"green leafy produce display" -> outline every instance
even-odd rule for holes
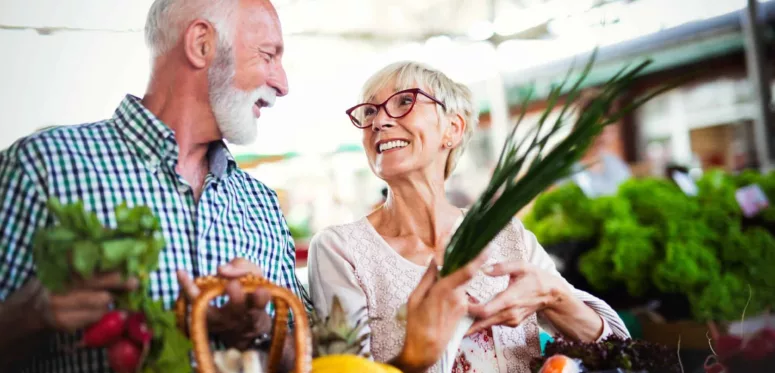
[[[578,186],[572,183],[565,183],[552,192],[540,195],[536,200],[530,213],[526,218],[531,220],[524,223],[531,226],[534,234],[542,238],[542,243],[548,245],[565,242],[571,239],[585,240],[590,239],[596,235],[596,224],[589,224],[587,220],[593,215],[591,210],[592,205]]]
[[[138,279],[140,284],[137,290],[116,295],[115,309],[107,314],[98,322],[86,330],[80,346],[84,348],[107,348],[111,368],[119,373],[127,372],[162,373],[191,372],[189,353],[191,346],[189,340],[177,329],[174,312],[164,309],[159,301],[154,301],[148,296],[149,274],[158,268],[158,256],[166,243],[161,235],[159,221],[147,206],[129,207],[124,204],[115,207],[116,228],[104,227],[94,213],[87,212],[80,201],[63,206],[57,199],[51,199],[47,205],[57,221],[55,225],[36,232],[33,251],[38,277],[42,284],[52,292],[66,291],[79,278],[89,279],[97,273],[115,271]]]
[[[697,181],[698,191],[697,196],[688,196],[669,180],[656,178],[630,179],[621,185],[616,195],[591,199],[585,197],[576,185],[566,184],[542,195],[535,201],[535,207],[525,219],[525,224],[544,245],[565,242],[594,240],[597,246],[582,255],[579,261],[579,270],[594,289],[604,291],[622,284],[631,295],[637,297],[656,293],[684,295],[691,306],[693,315],[698,321],[738,319],[748,300],[750,287],[751,299],[747,312],[758,313],[775,306],[775,242],[772,229],[775,225],[775,207],[771,206],[750,219],[744,218],[735,198],[737,188],[753,184],[759,185],[770,201],[775,201],[775,172],[764,175],[754,171],[746,171],[734,176],[719,170],[710,170]]]

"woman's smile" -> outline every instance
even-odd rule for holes
[[[380,141],[376,144],[376,150],[377,154],[381,154],[386,153],[395,152],[409,146],[410,144],[409,140],[399,139],[388,139]]]

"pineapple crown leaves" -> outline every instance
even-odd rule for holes
[[[365,357],[369,357],[368,353],[364,351],[366,342],[371,334],[362,332],[370,320],[362,316],[367,309],[364,307],[358,310],[354,315],[358,320],[355,325],[351,325],[347,313],[341,303],[340,299],[334,295],[330,312],[324,320],[315,312],[311,313],[312,326],[311,330],[313,339],[313,353],[316,357],[330,355],[339,355],[343,354],[354,355]]]
[[[592,69],[596,55],[595,49],[578,78],[570,85],[571,68],[563,81],[551,89],[545,109],[535,126],[528,131],[526,136],[518,139],[515,135],[525,115],[532,90],[524,100],[519,118],[507,137],[489,183],[484,191],[471,207],[447,245],[440,276],[445,276],[464,266],[479,255],[496,235],[513,219],[514,215],[531,201],[541,192],[557,181],[571,174],[572,167],[579,161],[597,135],[608,125],[614,123],[655,96],[678,85],[679,81],[664,86],[623,106],[614,105],[630,88],[636,76],[652,62],[648,60],[633,66],[624,67],[600,87],[597,92],[589,97],[583,110],[575,110],[576,118],[573,122],[569,117],[574,112],[573,105],[581,96],[581,87]],[[549,149],[549,144],[569,123],[573,123],[568,134]],[[559,116],[551,122],[549,116],[559,107]],[[564,94],[565,98],[563,105],[558,104]]]

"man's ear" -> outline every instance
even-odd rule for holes
[[[190,24],[183,35],[184,46],[185,55],[189,63],[194,67],[200,69],[207,67],[215,56],[217,37],[216,31],[212,24],[205,20],[197,19]]]

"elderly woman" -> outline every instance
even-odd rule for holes
[[[474,130],[478,115],[469,89],[451,80],[440,72],[415,62],[403,62],[387,66],[370,78],[364,86],[360,104],[347,111],[353,123],[360,131],[370,167],[389,187],[386,203],[368,215],[352,223],[330,227],[318,233],[311,242],[309,264],[311,292],[316,311],[324,315],[328,313],[333,296],[337,295],[351,313],[365,307],[368,311],[370,332],[369,348],[376,361],[389,361],[406,349],[406,344],[426,326],[416,323],[405,328],[395,317],[397,310],[423,286],[418,286],[429,262],[441,264],[446,243],[466,213],[446,200],[445,181],[452,172]],[[540,354],[539,328],[577,340],[594,341],[612,334],[629,336],[623,322],[606,303],[573,287],[561,277],[550,258],[531,233],[516,219],[490,243],[485,264],[463,287],[469,302],[467,310],[476,320],[459,349],[453,372],[529,372],[529,361]],[[456,322],[442,327],[454,330]],[[439,371],[436,363],[428,371]],[[445,317],[443,309],[436,317]],[[411,323],[413,309],[408,314]],[[441,355],[431,357],[436,362]]]

